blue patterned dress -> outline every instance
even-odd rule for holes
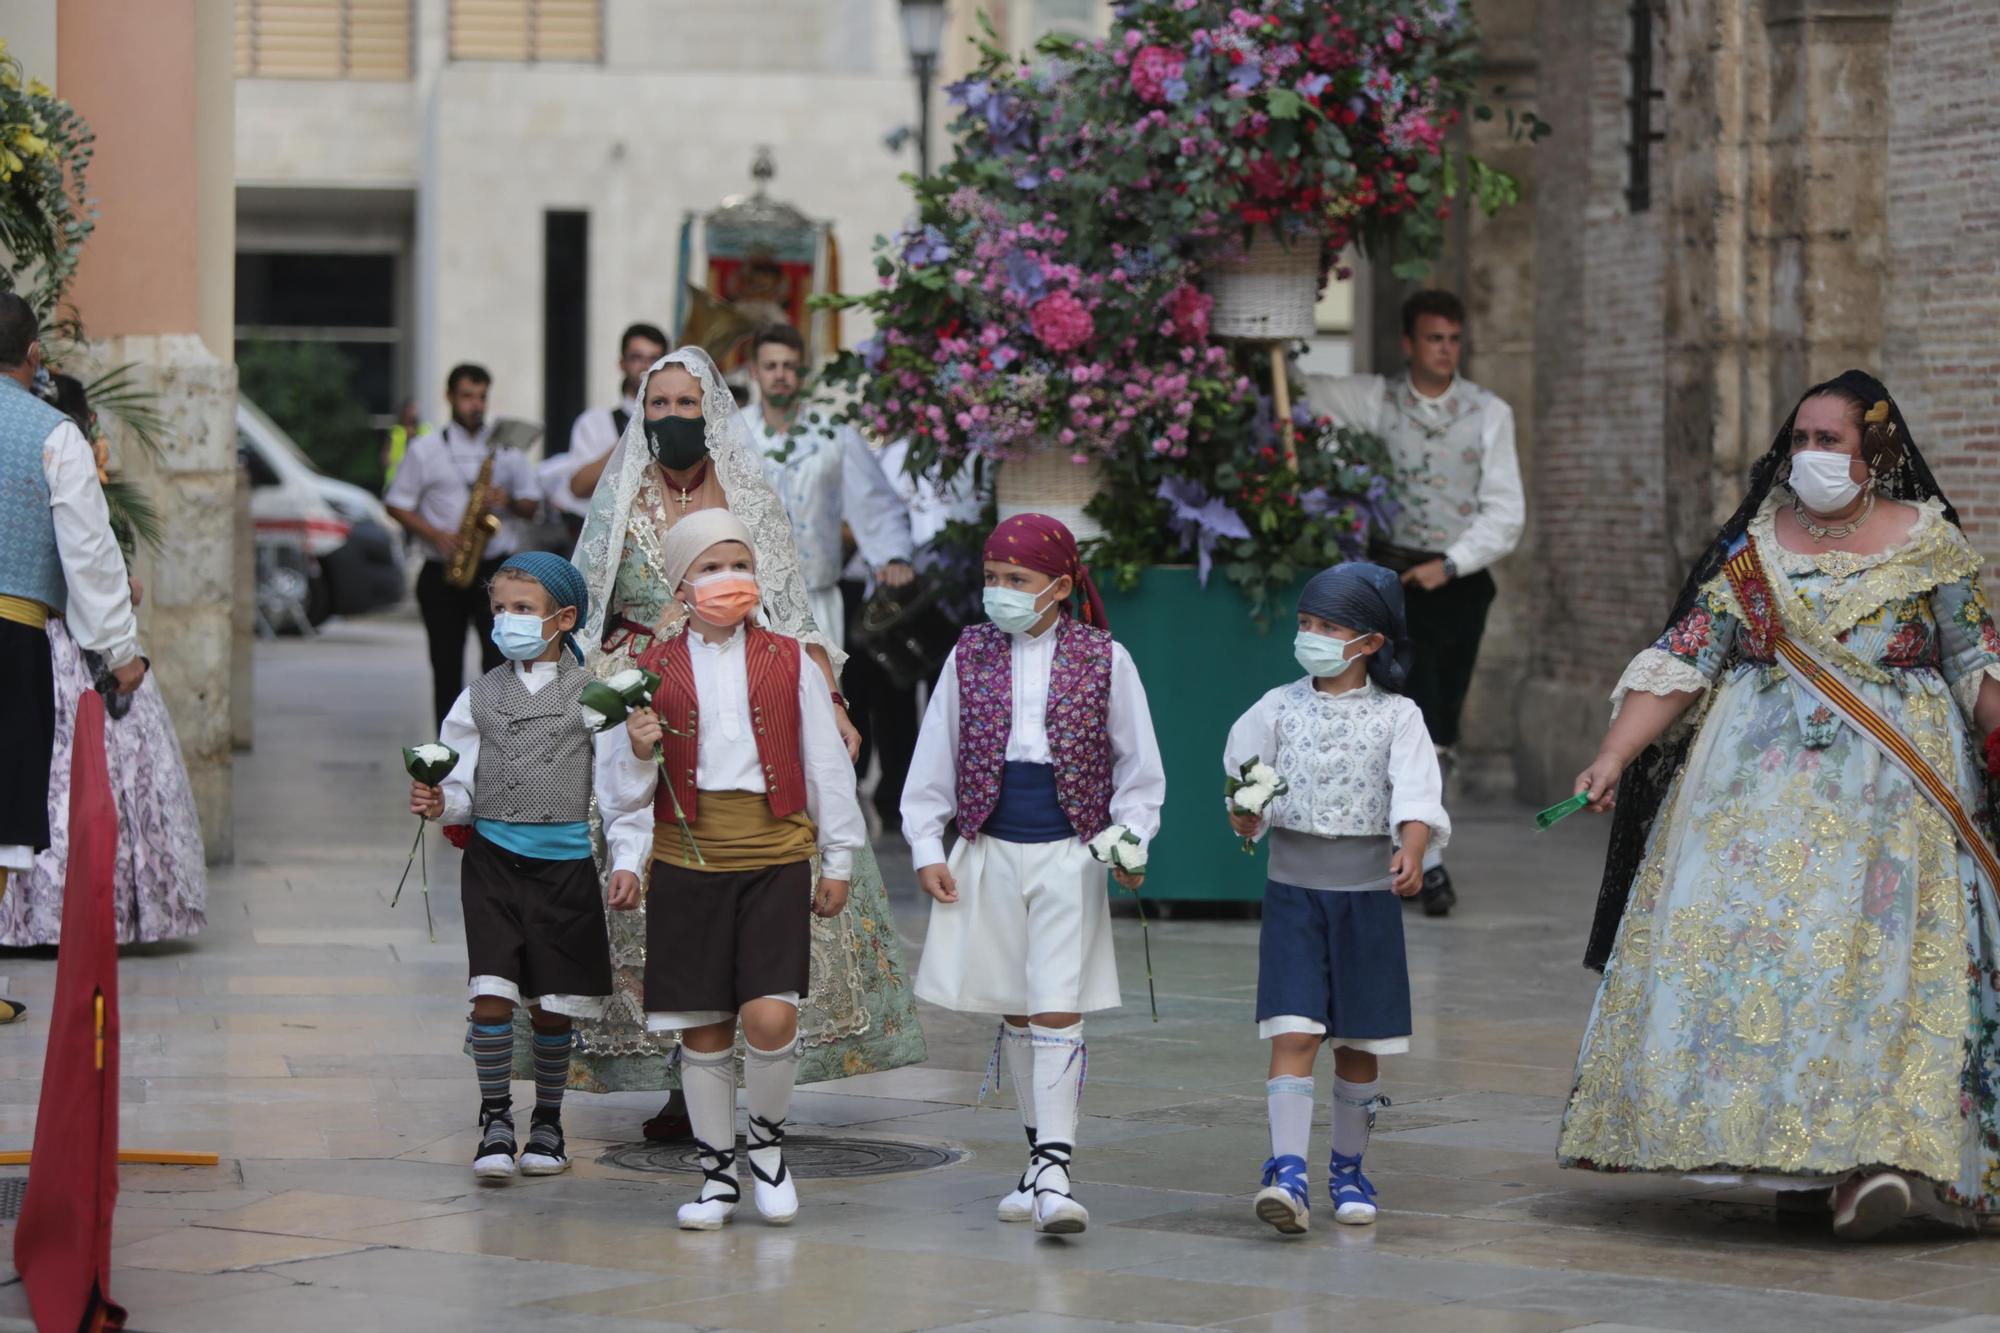
[[[2000,908],[1950,824],[1872,744],[1794,684],[1781,666],[1754,658],[1734,592],[1721,577],[1702,590],[1695,607],[1634,662],[1619,691],[1704,690],[1682,724],[1696,728],[1684,765],[1663,801],[1589,1021],[1559,1142],[1562,1164],[1592,1169],[1709,1172],[1829,1181],[1864,1167],[1893,1168],[1935,1183],[1947,1204],[2000,1212]],[[1881,555],[1791,553],[1776,541],[1771,502],[1749,526],[1788,633],[1838,664],[1869,704],[1903,732],[1953,787],[1982,829],[1990,829],[1986,786],[1972,714],[1983,680],[2000,674],[2000,640],[1977,581],[1981,559],[1936,503],[1922,505],[1906,541]]]

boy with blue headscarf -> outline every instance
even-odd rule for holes
[[[600,793],[613,887],[636,886],[653,837],[650,805],[635,795],[651,777],[652,763],[638,758],[623,727],[593,733],[584,721],[578,699],[590,677],[572,631],[587,609],[587,585],[574,564],[552,553],[532,552],[511,556],[496,570],[487,590],[493,618],[492,640],[506,661],[461,692],[443,720],[440,740],[460,757],[439,786],[412,784],[412,811],[445,821],[448,836],[466,850],[461,876],[471,1003],[469,1042],[482,1095],[474,1173],[481,1180],[502,1181],[517,1171],[511,1096],[515,1006],[527,1004],[532,1015],[536,1103],[519,1170],[526,1175],[555,1175],[568,1167],[560,1114],[573,1043],[572,1020],[600,1018],[613,987],[603,893],[592,854],[588,815],[593,790]]]
[[[1335,1073],[1329,1189],[1339,1223],[1366,1224],[1376,1220],[1375,1190],[1360,1168],[1380,1097],[1377,1056],[1406,1052],[1412,1024],[1400,902],[1421,889],[1425,853],[1450,839],[1439,765],[1419,707],[1400,692],[1411,664],[1402,586],[1394,572],[1372,564],[1350,562],[1315,574],[1300,597],[1295,655],[1306,676],[1266,693],[1229,731],[1224,769],[1234,775],[1253,759],[1272,767],[1289,787],[1260,815],[1230,814],[1232,828],[1246,839],[1270,831],[1271,847],[1262,918],[1257,1013],[1260,1037],[1272,1043],[1267,1098],[1272,1147],[1255,1204],[1258,1217],[1289,1236],[1306,1232],[1309,1216],[1306,1158],[1314,1103],[1313,1064],[1321,1043],[1334,1045]]]

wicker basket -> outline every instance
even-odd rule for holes
[[[1024,513],[1041,513],[1057,519],[1069,528],[1079,542],[1103,536],[1102,527],[1084,515],[1083,509],[1103,488],[1101,463],[1075,464],[1069,451],[1050,447],[1020,458],[1007,460],[998,466],[994,488],[998,515],[1003,519]]]
[[[1318,294],[1320,245],[1316,237],[1297,237],[1287,244],[1269,227],[1258,226],[1244,255],[1213,267],[1208,276],[1213,303],[1211,330],[1220,337],[1266,341],[1287,341],[1311,338],[1316,332],[1315,309]]]

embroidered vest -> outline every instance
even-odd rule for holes
[[[799,696],[802,654],[797,641],[756,626],[746,626],[744,650],[752,727],[772,815],[781,820],[806,809],[802,722]],[[686,632],[648,650],[639,663],[662,677],[654,703],[663,725],[686,734],[663,736],[664,773],[690,824],[698,818],[697,780],[700,726],[700,710]],[[674,820],[673,804],[664,788],[655,799],[656,819],[668,824]]]
[[[475,818],[527,824],[573,823],[588,819],[594,772],[594,739],[583,725],[577,701],[591,674],[565,658],[554,680],[530,694],[511,662],[482,675],[470,688],[470,703],[480,738],[471,811]]]
[[[1488,391],[1461,378],[1447,391],[1443,414],[1435,416],[1419,406],[1414,391],[1406,376],[1386,379],[1379,431],[1388,448],[1402,493],[1402,506],[1390,526],[1389,540],[1399,546],[1426,552],[1442,552],[1462,536],[1478,514],[1477,493],[1483,474],[1482,428]]]
[[[66,596],[42,448],[50,433],[67,418],[62,412],[39,399],[10,378],[0,376],[0,593],[39,602],[58,613],[65,609]]]
[[[1275,728],[1276,752],[1271,765],[1288,780],[1289,791],[1272,803],[1273,826],[1326,838],[1390,836],[1390,757],[1399,711],[1410,704],[1402,697],[1374,688],[1334,698],[1315,690],[1310,679],[1300,679],[1282,691]]]
[[[1110,825],[1113,759],[1108,720],[1112,669],[1112,638],[1108,632],[1082,625],[1066,615],[1058,622],[1045,721],[1060,806],[1077,836],[1086,841]],[[959,690],[959,737],[956,783],[957,817],[962,836],[974,838],[996,806],[1013,719],[1010,635],[989,623],[964,628],[958,641],[955,658]]]

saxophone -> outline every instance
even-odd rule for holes
[[[495,455],[490,449],[471,488],[467,505],[458,528],[458,544],[446,564],[444,580],[449,587],[463,589],[471,586],[488,542],[501,528],[500,518],[487,510],[491,494]]]

